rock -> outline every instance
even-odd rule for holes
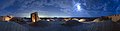
[[[63,24],[61,25],[70,26],[76,26],[81,24],[83,24],[78,21],[74,20],[70,20],[68,21],[67,21]]]

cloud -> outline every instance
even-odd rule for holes
[[[15,0],[3,0],[3,2],[0,2],[0,10],[2,10],[7,7],[13,4]]]
[[[24,4],[22,5],[25,9],[25,7],[28,8],[40,8],[45,6],[43,5],[51,5],[56,7],[65,8],[71,8],[72,6],[72,4],[68,4],[72,2],[73,1],[65,0],[56,0],[58,1],[49,0],[49,4],[48,2],[47,4],[48,1],[46,0],[38,0],[40,1],[34,0],[29,0],[31,1],[27,1],[21,2]]]
[[[18,10],[20,12],[20,11],[23,12],[23,11],[28,13],[30,13],[30,12],[38,11],[38,12],[43,13],[43,14],[46,13],[48,10],[51,10],[49,12],[52,12],[52,11],[58,11],[61,12],[61,13],[64,12],[63,14],[65,13],[65,14],[67,14],[67,12],[63,11],[62,10],[67,10],[70,11],[72,7],[72,4],[69,4],[69,3],[72,3],[72,1],[69,0],[57,0],[57,1],[56,0],[55,1],[54,0],[51,0],[49,1],[49,4],[47,0],[28,0],[28,1],[23,1],[21,0],[20,2],[18,1],[19,3],[21,3],[21,8],[18,9]],[[52,10],[52,9],[48,9],[50,7],[50,8],[56,8]],[[44,12],[41,12],[41,11],[44,11]],[[53,14],[56,13],[56,12],[53,13]],[[59,9],[62,9],[62,10]],[[41,10],[39,11],[39,10]],[[47,7],[47,8],[46,8]],[[57,9],[56,9],[57,8]],[[62,11],[62,12],[61,11]],[[51,14],[52,14],[52,13]]]
[[[30,14],[28,13],[36,12],[36,11],[41,13],[39,14],[47,15],[54,14],[62,14],[66,16],[70,16],[68,15],[73,16],[84,16],[82,15],[86,16],[90,16],[89,13],[92,13],[91,15],[95,16],[93,14],[97,14],[98,17],[98,13],[95,11],[100,11],[98,12],[102,14],[103,13],[105,12],[103,11],[110,11],[108,13],[106,12],[104,13],[108,14],[110,12],[114,12],[112,11],[116,8],[113,6],[117,6],[118,5],[114,5],[119,2],[118,1],[114,1],[110,0],[111,1],[105,0],[75,0],[75,2],[72,0],[7,0],[1,4],[0,2],[0,9],[10,8],[8,7],[11,6],[11,5],[15,7],[20,7],[18,9],[14,9],[12,10],[16,12],[12,12],[14,13],[18,14],[16,13],[20,14],[20,13],[24,15],[25,14],[29,14],[25,16],[28,16]],[[80,5],[83,10],[80,12],[77,11],[75,7],[77,7],[75,5],[76,3],[80,3]],[[116,7],[118,8],[115,10],[119,10],[120,7]],[[50,15],[53,16],[55,15]],[[6,11],[8,11],[7,9]],[[63,15],[59,15],[61,16]],[[113,4],[110,4],[111,3]]]

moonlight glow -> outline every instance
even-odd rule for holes
[[[79,2],[78,4],[77,2],[76,7],[77,7],[77,11],[78,11],[82,10]]]

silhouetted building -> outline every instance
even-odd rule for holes
[[[34,22],[39,21],[38,12],[35,12],[31,14],[31,18],[32,22]]]

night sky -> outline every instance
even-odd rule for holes
[[[38,12],[40,17],[95,17],[104,16],[116,14],[120,14],[120,0],[0,0],[0,16],[11,15],[18,17],[30,17],[30,14],[33,12]]]

